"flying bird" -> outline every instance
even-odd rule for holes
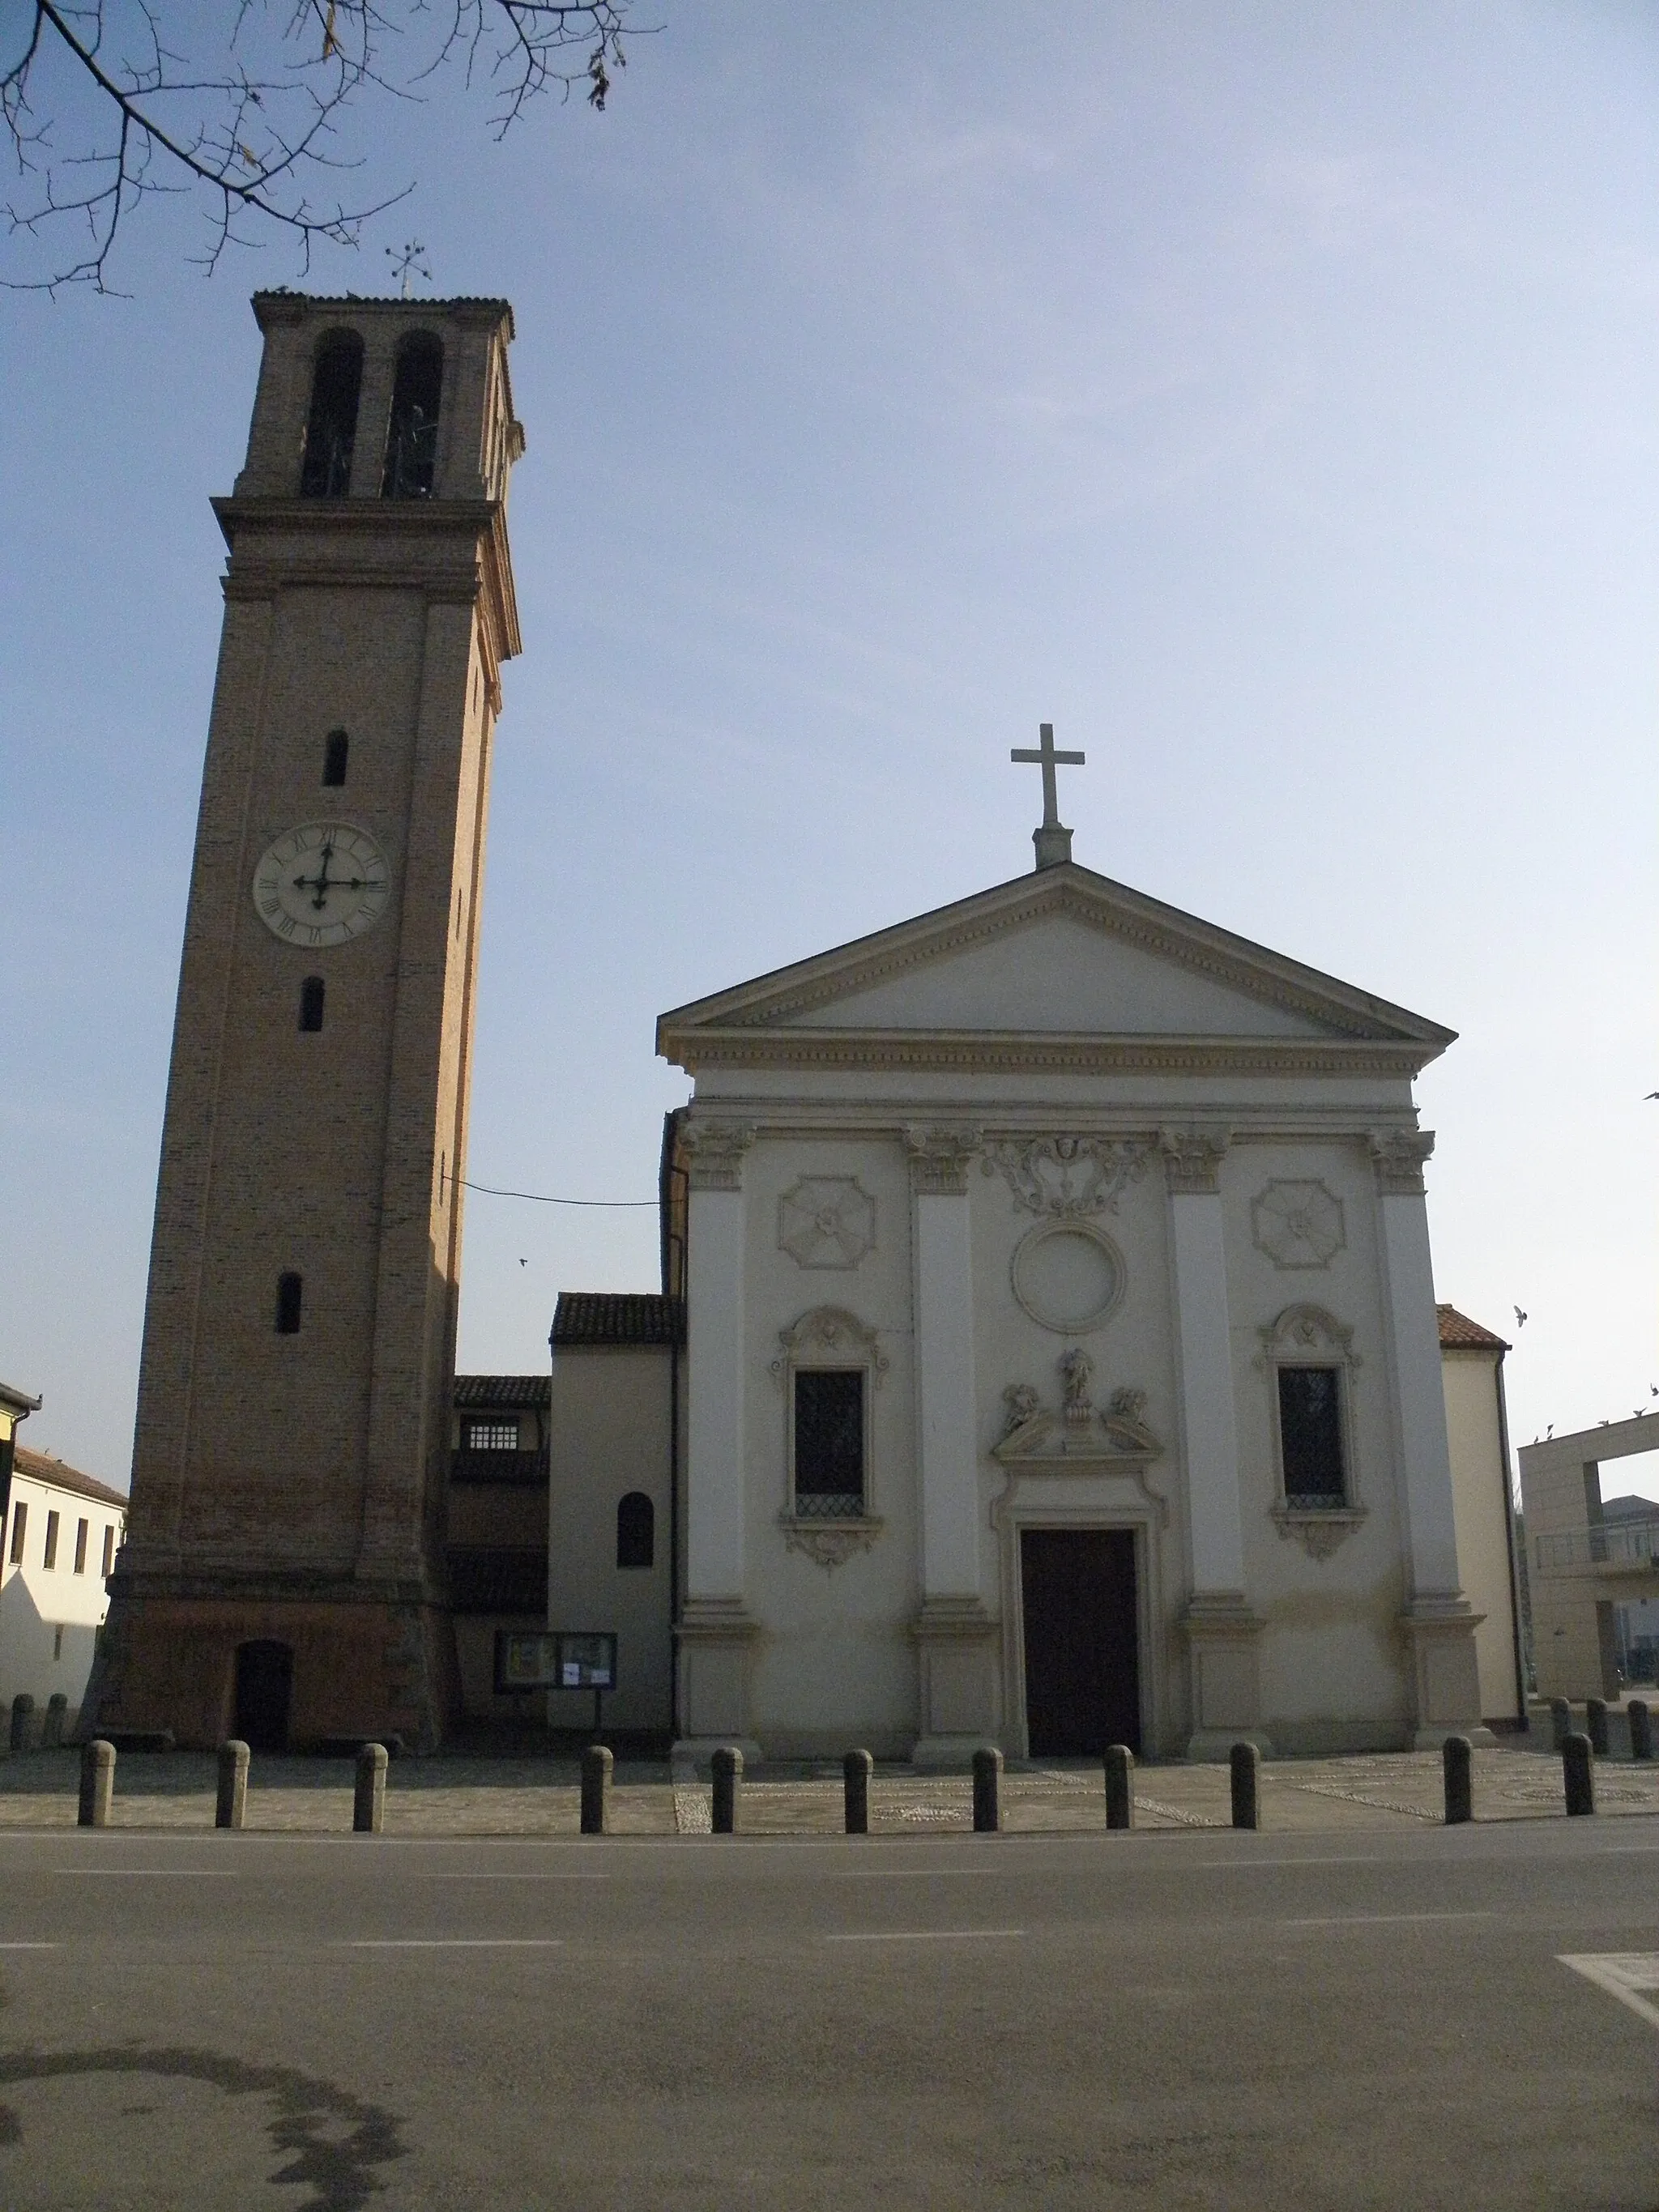
[[[1524,1327],[1528,1317],[1527,1313],[1517,1305],[1513,1308],[1515,1314],[1517,1328]]]
[[[521,1267],[526,1267],[528,1261],[524,1257],[520,1257],[519,1262]]]

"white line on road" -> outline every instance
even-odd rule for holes
[[[1023,1938],[1027,1931],[1021,1929],[977,1929],[964,1930],[882,1931],[828,1935],[820,1939],[826,1942],[841,1943],[908,1942],[935,1941],[958,1941]]]
[[[55,1867],[46,1870],[52,1875],[71,1877],[106,1876],[207,1879],[218,1878],[234,1879],[246,1870],[225,1868],[202,1869],[170,1867],[143,1868],[84,1866],[81,1867]]]
[[[1437,1922],[1468,1918],[1497,1917],[1491,1910],[1455,1911],[1367,1914],[1360,1913],[1291,1919],[1279,1923],[1285,1926],[1318,1928],[1370,1924],[1393,1924],[1405,1923]]]
[[[0,1941],[0,1951],[41,1951],[59,1948],[58,1942]]]
[[[1659,1995],[1659,1954],[1558,1954],[1558,1961],[1583,1977],[1658,2028],[1659,2007],[1639,1991]]]
[[[341,1948],[368,1950],[433,1949],[437,1948],[563,1948],[563,1939],[531,1939],[486,1938],[483,1939],[349,1939],[343,1942]]]

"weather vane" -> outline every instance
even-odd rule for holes
[[[431,273],[422,259],[426,249],[421,242],[405,242],[400,252],[389,246],[383,250],[392,263],[393,270],[400,283],[400,297],[406,300],[410,296],[411,273],[430,283],[432,279]]]

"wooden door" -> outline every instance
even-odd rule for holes
[[[1027,1722],[1031,1757],[1098,1754],[1111,1742],[1140,1749],[1134,1533],[1128,1529],[1026,1528],[1020,1536]]]

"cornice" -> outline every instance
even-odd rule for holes
[[[811,1068],[902,1066],[946,1070],[1295,1075],[1413,1077],[1441,1048],[1414,1041],[1224,1037],[1172,1038],[1139,1034],[1105,1036],[994,1031],[816,1030],[711,1027],[659,1032],[659,1051],[690,1074],[714,1067]]]

